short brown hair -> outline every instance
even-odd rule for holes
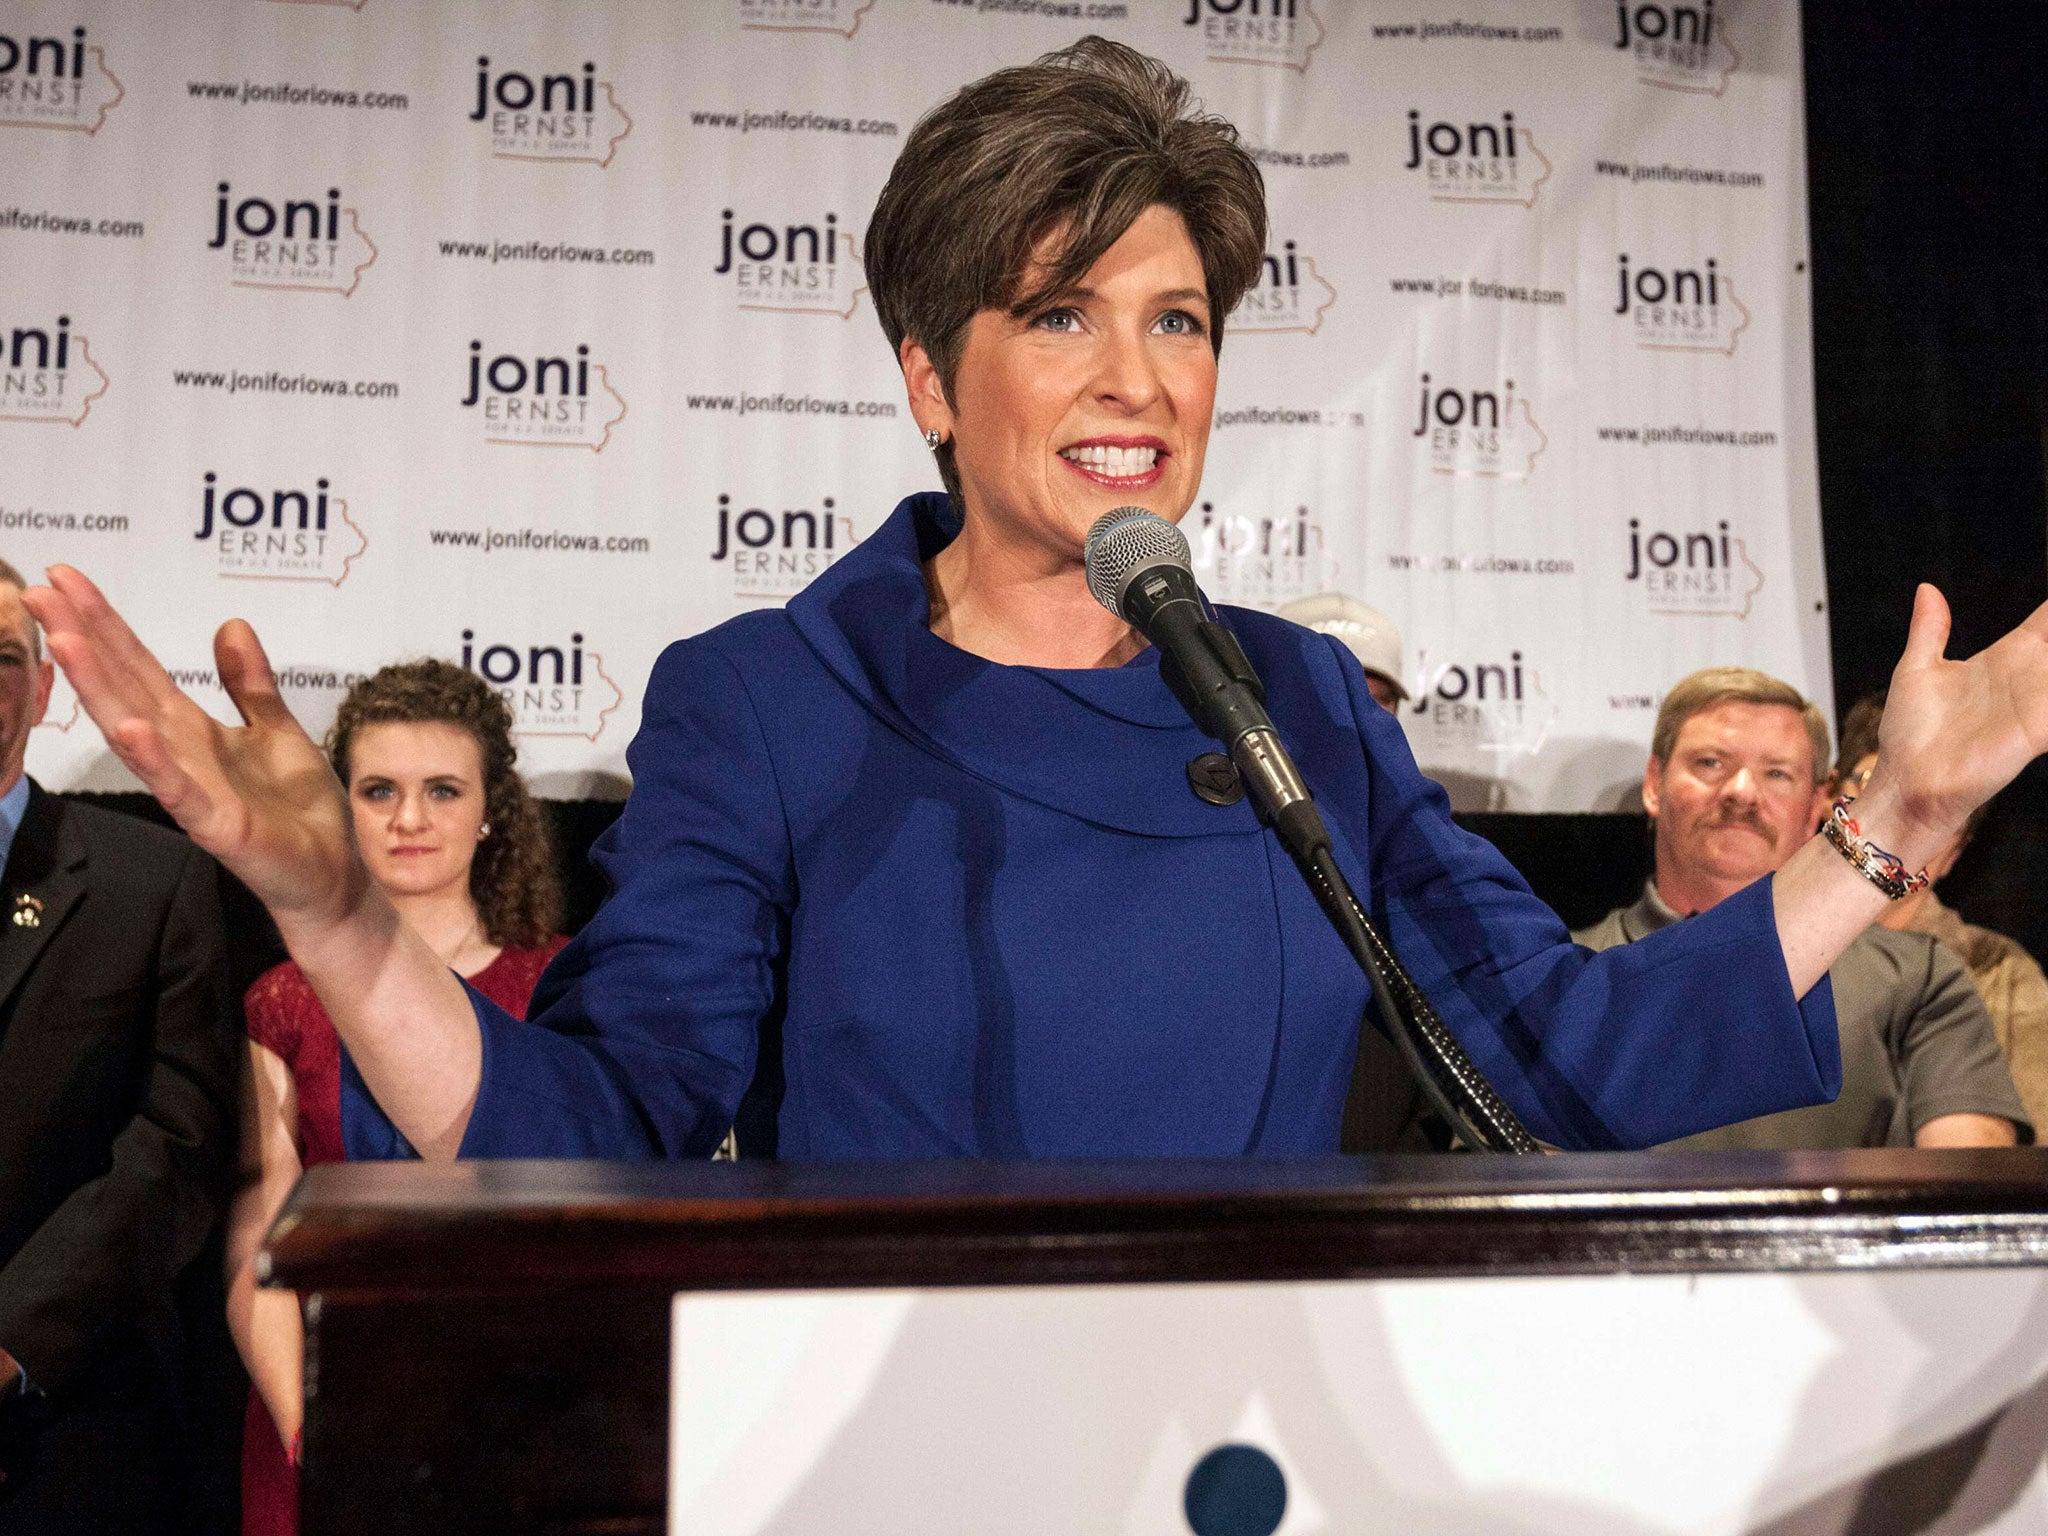
[[[1658,710],[1650,754],[1660,764],[1668,764],[1682,725],[1698,712],[1728,702],[1783,706],[1799,711],[1810,740],[1813,782],[1818,785],[1828,777],[1830,734],[1820,710],[1789,684],[1753,668],[1731,666],[1704,669],[1687,676],[1667,692]]]
[[[560,922],[561,892],[550,835],[542,812],[517,771],[511,712],[504,699],[476,674],[446,661],[424,659],[388,666],[354,684],[342,702],[326,742],[329,757],[345,785],[351,778],[349,751],[358,732],[366,726],[384,723],[449,723],[464,729],[478,744],[484,783],[484,814],[491,832],[479,845],[470,868],[470,890],[487,936],[494,945],[541,946],[555,933]]]
[[[1835,775],[1839,779],[1847,776],[1864,757],[1877,753],[1879,744],[1879,732],[1888,691],[1880,689],[1857,700],[1843,718],[1839,750],[1836,758]]]
[[[876,310],[893,351],[908,337],[925,348],[950,398],[967,327],[976,311],[995,308],[1026,315],[1071,288],[1148,207],[1165,206],[1181,216],[1202,262],[1212,313],[1211,344],[1220,351],[1224,318],[1258,278],[1268,234],[1262,176],[1229,121],[1191,110],[1188,84],[1159,61],[1097,35],[1028,64],[1004,69],[964,87],[921,119],[908,137],[873,210],[862,259]],[[1042,279],[1025,291],[1033,250],[1050,234],[1060,238]],[[949,443],[936,456],[957,505],[961,490]]]

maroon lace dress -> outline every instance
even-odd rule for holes
[[[248,1037],[276,1054],[290,1069],[295,1086],[299,1120],[297,1132],[303,1166],[345,1161],[339,1113],[339,1042],[334,1027],[298,967],[289,961],[263,974],[244,996]],[[244,1536],[297,1536],[297,1477],[265,1404],[252,1386],[246,1411],[242,1475]],[[537,981],[546,964],[567,941],[559,935],[541,948],[504,948],[491,964],[468,980],[473,987],[517,1017],[523,1017]]]

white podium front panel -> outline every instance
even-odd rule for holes
[[[1561,1536],[2048,1531],[2048,1275],[2022,1270],[1109,1286],[679,1295],[674,1303],[669,1526],[673,1536],[1127,1533],[1144,1536],[1305,1536],[1309,1533],[1557,1533]]]

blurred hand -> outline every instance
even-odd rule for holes
[[[1873,833],[1897,838],[1899,856],[1915,870],[1937,855],[1960,831],[1967,817],[2048,748],[2048,603],[1991,646],[1967,660],[1944,659],[1951,612],[1940,591],[1924,583],[1917,590],[1907,645],[1892,677],[1880,732],[1878,763],[1858,805],[1858,816],[1874,818]]]
[[[282,703],[262,646],[248,623],[233,619],[219,629],[213,645],[218,674],[246,725],[234,729],[212,719],[178,687],[93,583],[74,569],[59,565],[49,568],[49,586],[29,589],[24,599],[46,631],[49,649],[114,752],[194,841],[251,888],[283,928],[311,929],[343,917],[369,882],[354,843],[345,795],[325,756]]]

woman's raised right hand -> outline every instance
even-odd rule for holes
[[[246,621],[230,620],[214,636],[217,673],[245,723],[239,728],[221,725],[184,693],[92,582],[72,567],[51,566],[48,586],[29,589],[24,599],[46,632],[49,649],[113,751],[194,841],[245,883],[285,929],[312,928],[344,918],[370,882],[356,849],[346,797],[324,754],[301,727],[278,694],[264,649]]]

